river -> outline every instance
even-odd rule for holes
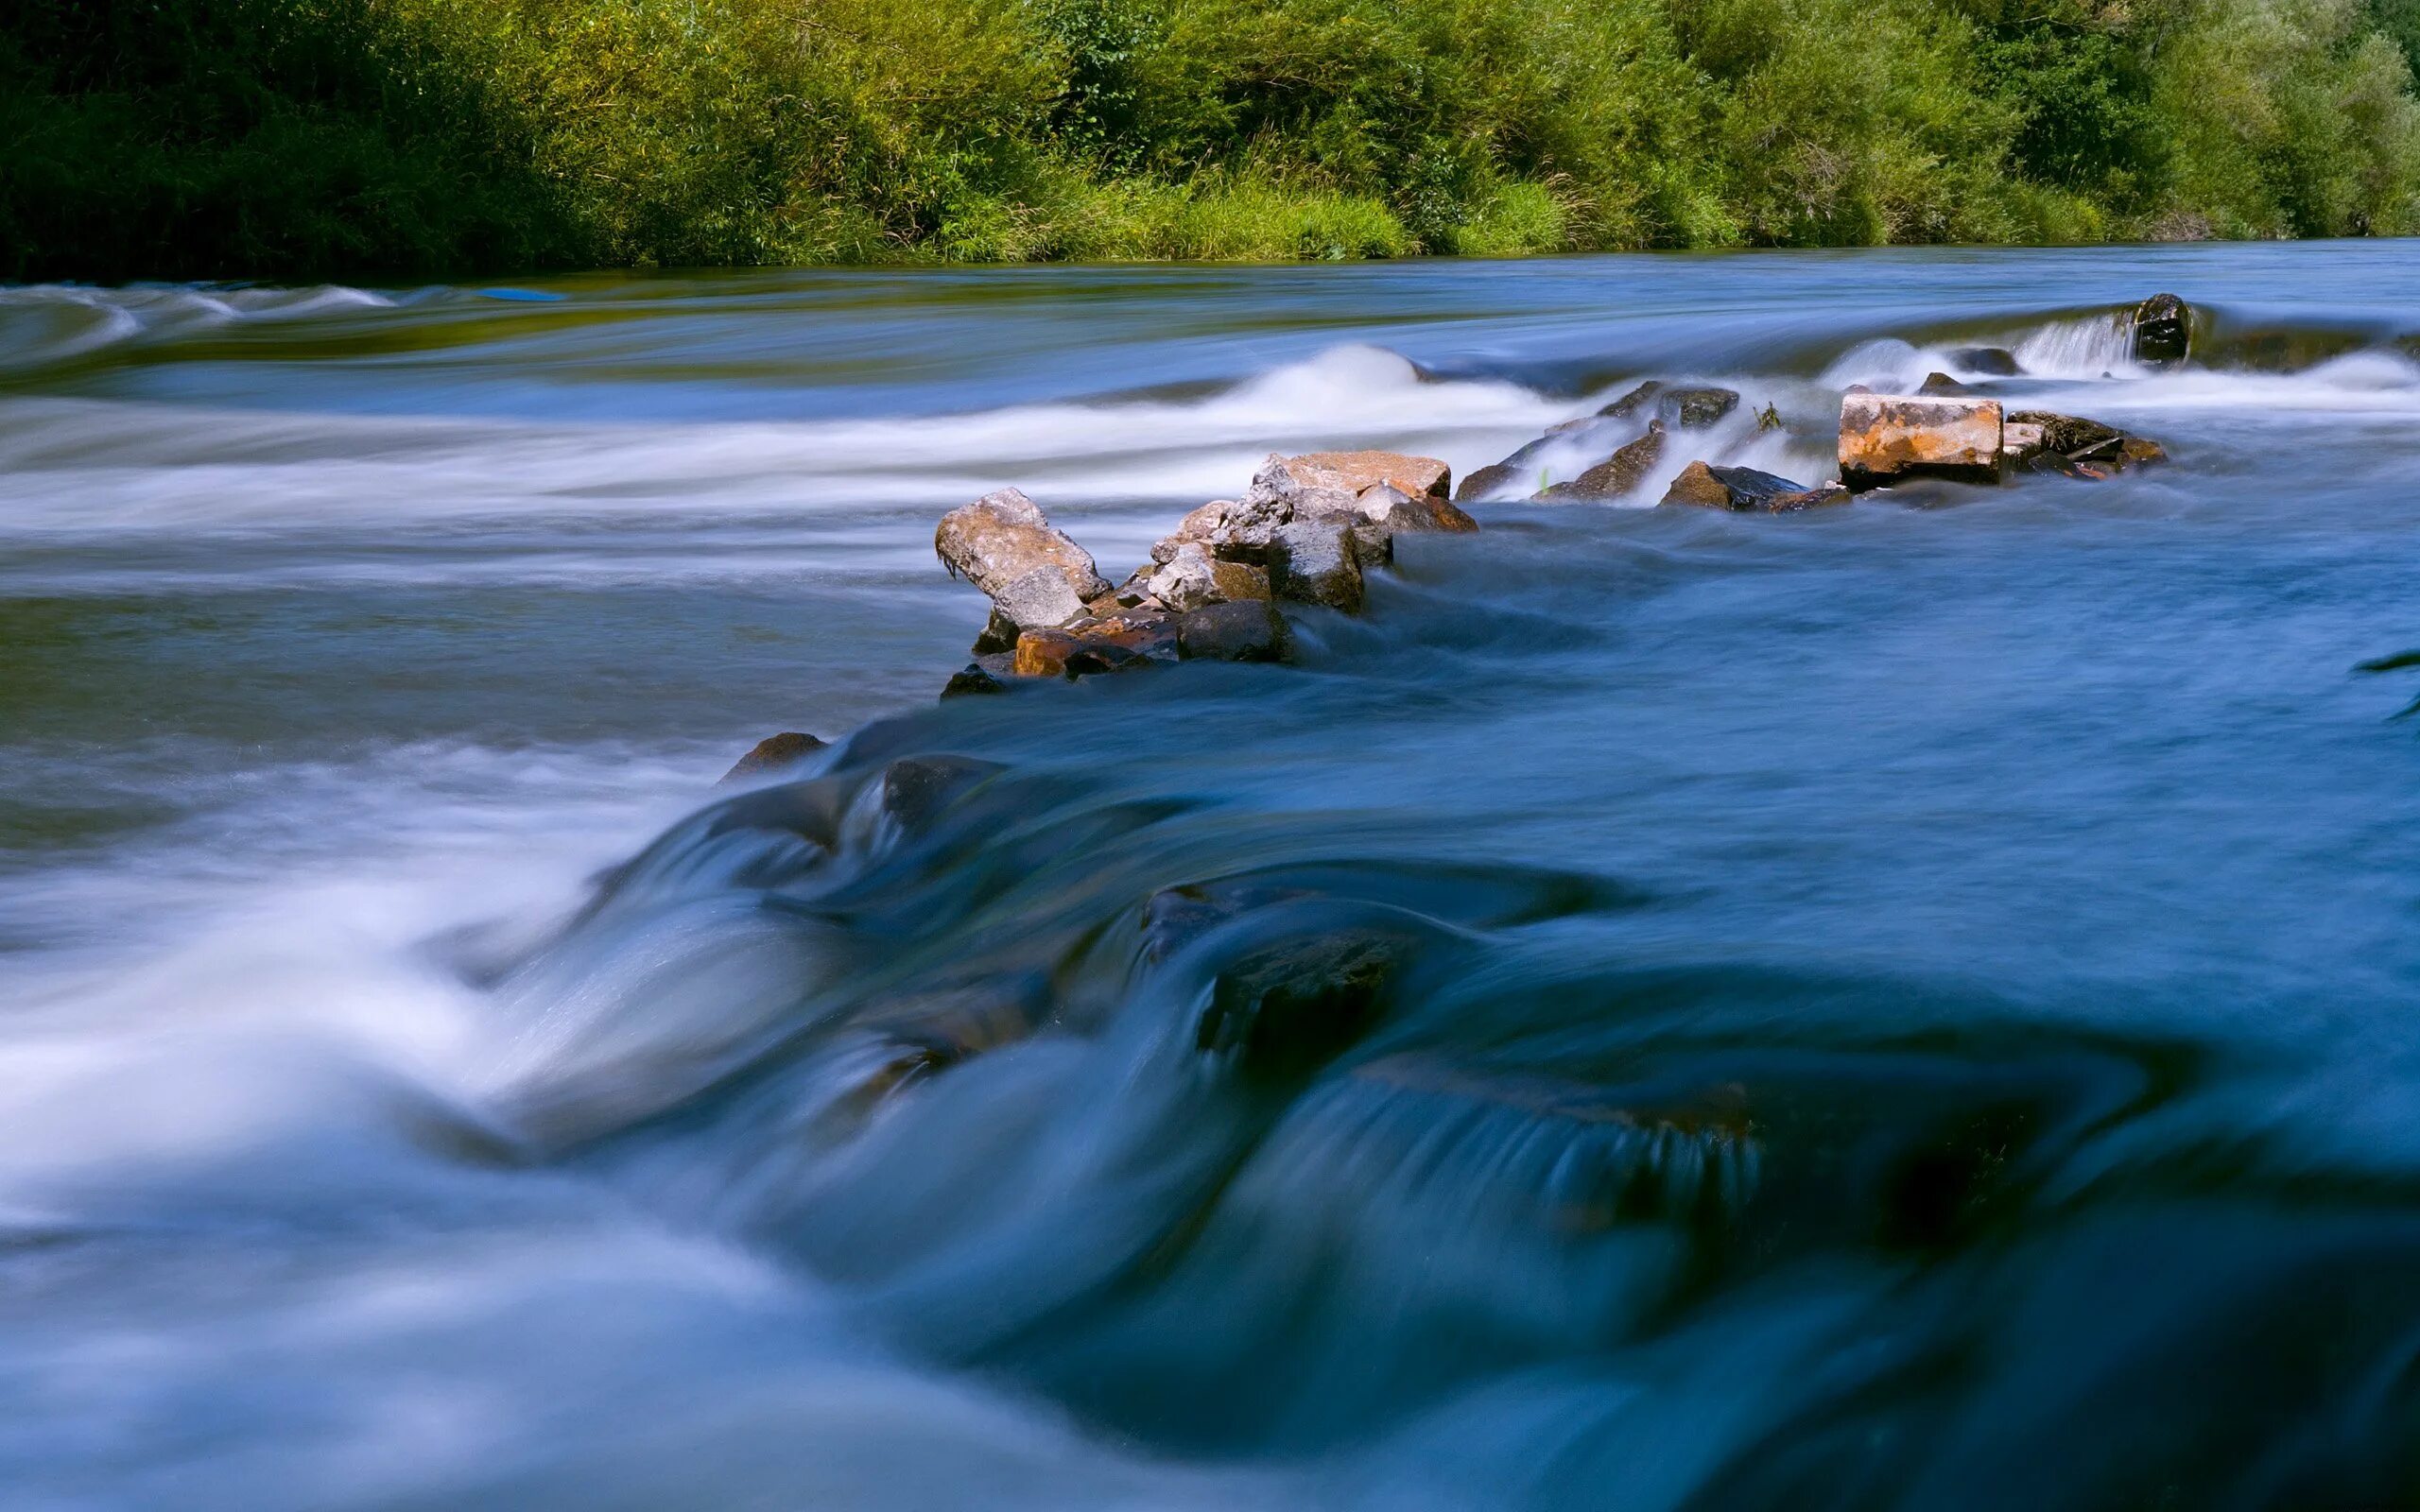
[[[1772,253],[1353,266],[595,275],[496,287],[0,289],[0,1482],[10,1508],[1341,1509],[2303,1507],[2420,1502],[2420,730],[2394,718],[2420,677],[2353,668],[2420,644],[2420,255],[2386,242],[2081,250]],[[1906,387],[1981,344],[2018,353],[2001,393],[2156,437],[2174,460],[2107,480],[1887,492],[1800,517],[1492,502],[1478,536],[1406,538],[1361,620],[1302,614],[1293,667],[1204,665],[936,703],[986,610],[931,554],[937,515],[1002,484],[1025,488],[1120,577],[1185,508],[1239,491],[1266,453],[1384,446],[1476,469],[1648,377],[1724,382],[1748,403],[1669,457],[1639,506],[1694,452],[1820,481],[1842,387]],[[1383,1011],[1272,1047],[1221,1037],[1218,984],[1272,950],[1345,931],[1392,942]],[[2135,368],[2106,312],[2166,289],[2204,312],[2204,359],[2170,373]],[[786,729],[838,741],[792,783],[717,789],[735,757]],[[880,813],[892,762],[969,759],[924,808]]]

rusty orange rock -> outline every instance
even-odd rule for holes
[[[1065,675],[1067,660],[1084,647],[1083,641],[1068,631],[1046,628],[1027,630],[1019,635],[1015,644],[1011,670],[1018,677],[1061,677]]]
[[[1861,490],[1909,477],[1928,476],[1986,483],[1999,481],[2003,418],[2000,404],[1991,400],[1850,393],[1843,398],[1839,442],[1841,478],[1851,490]]]

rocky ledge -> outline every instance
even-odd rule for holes
[[[1150,558],[1115,589],[1098,576],[1093,558],[1020,490],[1005,489],[944,515],[936,532],[935,550],[951,574],[968,578],[993,600],[993,618],[974,646],[975,658],[943,690],[944,696],[1000,692],[1019,679],[1070,679],[1201,660],[1253,662],[1288,660],[1292,638],[1279,605],[1316,607],[1357,614],[1364,604],[1366,574],[1392,561],[1398,533],[1475,533],[1479,524],[1449,500],[1450,469],[1441,460],[1375,450],[1269,456],[1239,499],[1213,501],[1191,511],[1150,550]]]

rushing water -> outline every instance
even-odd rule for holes
[[[2353,664],[2419,644],[2420,254],[2393,243],[2106,251],[1726,256],[1343,267],[593,278],[495,290],[0,289],[0,1485],[10,1508],[1042,1508],[2285,1507],[2420,1502],[2420,739],[2391,716],[2415,689]],[[1841,387],[1910,385],[1979,342],[2020,352],[2005,393],[2162,438],[2175,462],[2112,481],[1902,493],[1804,517],[1490,504],[1478,537],[1409,539],[1361,622],[1303,616],[1296,667],[1202,666],[934,704],[985,611],[930,556],[940,510],[1015,482],[1121,575],[1185,507],[1239,490],[1263,453],[1367,444],[1483,465],[1645,375],[1726,380],[1751,402],[1693,451],[1820,480]],[[1374,1018],[1304,1010],[1244,1030],[1221,983],[1331,940],[1372,941],[1394,971]],[[2102,313],[2161,288],[2204,307],[2209,360],[2176,374],[2135,371]],[[716,790],[733,756],[777,729],[851,737],[794,783]]]

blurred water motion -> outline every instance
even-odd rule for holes
[[[2392,243],[2083,252],[1858,253],[1334,267],[569,279],[523,290],[6,289],[0,319],[0,1483],[23,1507],[2296,1507],[2420,1503],[2419,759],[2399,679],[2349,669],[2416,644],[2419,264]],[[1982,346],[2017,352],[2024,399],[2154,435],[2176,461],[2103,483],[1876,499],[1811,518],[1492,505],[1477,538],[1406,539],[1364,621],[1305,618],[1299,667],[1216,666],[932,704],[984,614],[930,559],[933,516],[994,485],[1026,487],[1119,575],[1184,507],[1236,490],[1267,450],[1383,444],[1482,466],[1648,375],[1728,382],[1748,403],[1692,447],[1812,481],[1841,387],[1910,385]],[[2211,314],[2206,364],[2138,372],[2100,311],[2164,287]],[[789,782],[715,790],[733,757],[778,729],[849,737]]]

